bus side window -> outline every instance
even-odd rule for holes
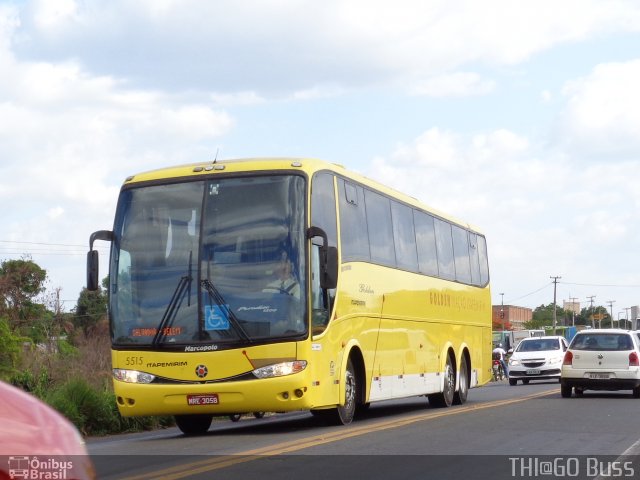
[[[418,257],[419,271],[424,274],[434,276],[438,276],[438,261],[436,251],[436,245],[434,225],[434,219],[432,216],[420,211],[414,210],[414,220]]]
[[[335,295],[335,290],[323,290],[320,286],[320,278],[321,274],[320,263],[320,246],[312,243],[311,254],[311,306],[312,316],[311,320],[312,334],[316,335],[322,333],[326,328],[330,318],[333,299]]]
[[[478,253],[478,235],[474,233],[469,233],[469,250],[470,254],[471,274],[471,283],[474,285],[481,285],[480,276],[479,251]]]
[[[487,251],[486,240],[484,236],[478,235],[477,238],[477,243],[479,260],[480,274],[480,286],[486,285],[489,281],[489,269]]]
[[[391,204],[394,240],[397,266],[400,268],[415,272],[418,272],[418,259],[416,243],[416,237],[413,218],[413,209],[392,200]]]
[[[341,258],[343,262],[354,261],[370,261],[370,251],[367,221],[364,198],[364,191],[362,187],[354,185],[339,178],[338,183],[340,214],[340,224],[342,253]]]
[[[313,176],[311,202],[311,224],[324,230],[327,234],[328,246],[335,247],[337,242],[336,198],[334,184],[334,176],[326,172],[321,172]],[[326,328],[330,319],[335,295],[335,289],[323,290],[320,284],[321,271],[320,266],[320,246],[312,242],[310,254],[311,283],[310,287],[311,295],[311,309],[312,313],[311,324],[312,334],[317,335],[323,332]],[[357,191],[354,186],[350,191],[352,196],[351,200],[357,204]],[[354,207],[353,202],[349,206]]]
[[[451,224],[445,221],[436,218],[434,222],[436,239],[436,244],[438,260],[439,277],[448,280],[455,280],[455,271],[453,247],[452,230]]]
[[[464,229],[456,225],[452,225],[453,248],[456,279],[457,281],[469,284],[472,278],[471,271],[469,248],[469,243],[468,232]]]

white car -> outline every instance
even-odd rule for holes
[[[564,353],[567,348],[567,342],[565,338],[561,336],[547,336],[543,337],[532,337],[521,340],[514,351],[509,360],[509,367],[508,376],[510,385],[515,386],[520,379],[523,384],[527,384],[531,380],[537,380],[560,379],[561,369]]]
[[[577,396],[581,396],[585,390],[632,390],[634,398],[640,398],[640,339],[634,332],[618,329],[607,329],[597,330],[591,329],[578,332],[570,344],[563,361],[561,379],[561,395],[566,398],[571,397],[573,388]]]

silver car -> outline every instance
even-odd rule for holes
[[[526,338],[520,341],[509,360],[509,384],[515,386],[519,379],[525,385],[531,380],[548,380],[550,379],[559,380],[561,373],[561,367],[565,350],[567,349],[567,342],[565,338],[561,336],[547,336],[543,337],[536,337]]]
[[[595,330],[591,329],[578,332],[574,338],[565,354],[562,367],[561,382],[561,395],[566,398],[571,397],[573,388],[577,396],[581,396],[585,390],[632,390],[634,398],[640,398],[640,339],[632,332],[619,329],[609,329]]]

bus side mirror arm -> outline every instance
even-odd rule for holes
[[[338,253],[336,247],[328,246],[328,238],[326,233],[323,229],[313,226],[307,230],[307,238],[310,239],[318,236],[322,238],[323,242],[320,248],[320,272],[321,270],[320,285],[322,289],[333,289],[337,287],[338,267]]]
[[[93,244],[95,240],[113,241],[114,236],[112,231],[104,230],[100,230],[91,234],[89,243],[90,248],[87,254],[87,290],[92,291],[98,290],[99,284],[99,260],[98,251],[93,249]]]

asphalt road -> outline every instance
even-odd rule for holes
[[[215,421],[207,434],[199,437],[185,437],[175,428],[158,431],[88,440],[88,447],[100,478],[111,479],[194,478],[238,479],[257,478],[336,479],[441,478],[523,478],[546,477],[596,478],[608,473],[610,478],[640,477],[640,461],[634,458],[640,451],[639,400],[633,399],[630,392],[586,392],[583,398],[562,399],[558,382],[542,382],[513,386],[500,382],[471,390],[467,404],[444,409],[430,408],[424,397],[375,404],[360,418],[349,426],[327,427],[306,412],[269,415],[262,419],[247,416],[237,423],[226,420]]]

